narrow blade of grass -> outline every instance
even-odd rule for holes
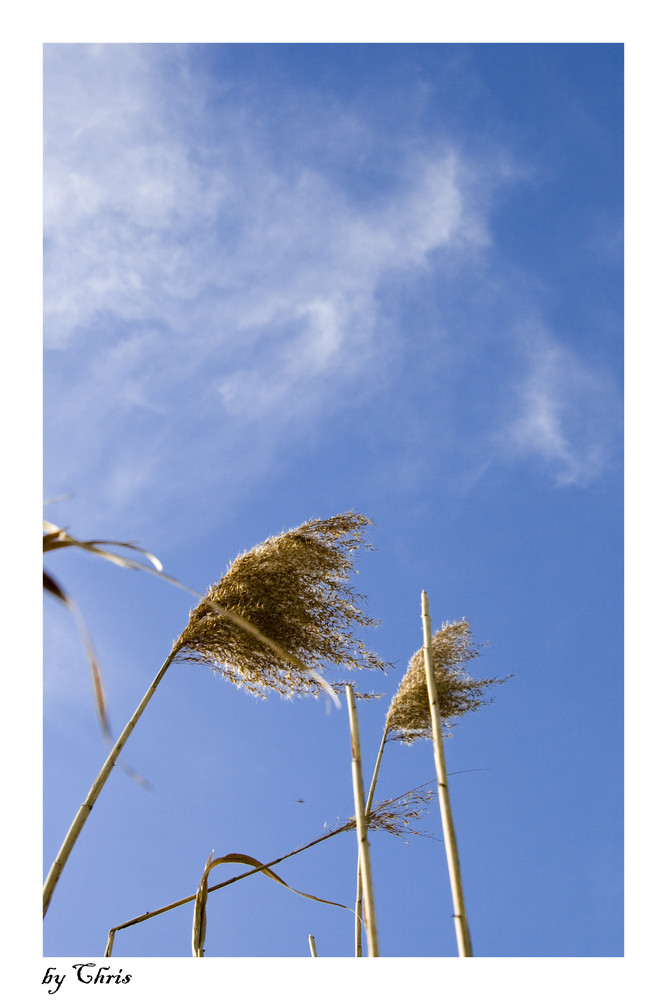
[[[268,867],[263,867],[261,862],[251,856],[243,854],[229,854],[211,861],[212,853],[208,859],[196,893],[193,920],[192,949],[194,957],[204,957],[204,946],[206,930],[206,907],[208,895],[208,878],[211,871],[216,866],[229,863],[246,865],[253,869],[262,869],[262,873],[289,890],[305,898],[328,905],[349,909],[343,904],[321,898],[316,896],[293,888]]]

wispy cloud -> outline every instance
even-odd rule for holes
[[[483,219],[465,189],[473,169],[453,149],[408,150],[380,194],[361,203],[350,194],[334,166],[326,168],[298,155],[285,159],[278,143],[257,125],[237,95],[226,100],[224,87],[215,110],[206,107],[206,80],[190,76],[175,49],[169,60],[159,47],[111,46],[50,46],[46,52],[45,215],[45,326],[47,347],[62,353],[63,382],[52,372],[47,390],[60,394],[53,434],[85,437],[70,450],[70,462],[118,448],[118,432],[128,415],[143,422],[146,439],[131,438],[140,475],[157,474],[160,439],[173,424],[172,450],[187,427],[196,452],[197,431],[219,422],[218,444],[231,425],[264,423],[266,430],[324,412],[361,385],[370,364],[378,374],[392,346],[377,333],[381,284],[392,276],[427,268],[433,250],[481,247],[489,240]],[[328,142],[342,144],[365,134],[366,127],[335,108],[327,107]],[[305,101],[301,128],[318,127],[317,108]],[[116,471],[114,482],[128,481]]]
[[[584,486],[596,479],[606,465],[618,439],[621,417],[621,405],[619,395],[608,374],[596,367],[589,366],[568,347],[558,342],[541,327],[532,325],[520,331],[518,338],[523,356],[524,372],[517,384],[513,405],[516,414],[508,421],[501,440],[505,454],[522,457],[538,457],[552,471],[558,484]]]
[[[353,203],[333,173],[321,173],[297,159],[286,164],[235,102],[196,117],[206,82],[169,79],[159,58],[130,47],[65,47],[48,48],[45,152],[46,308],[47,343],[57,348],[80,336],[105,312],[129,321],[162,322],[192,342],[235,347],[265,340],[265,327],[308,323],[318,336],[345,302],[345,327],[373,316],[376,285],[388,269],[423,266],[430,251],[447,244],[483,242],[485,229],[461,193],[466,167],[452,152],[412,158],[409,181],[397,170],[396,188],[364,210]],[[328,128],[346,141],[350,122],[329,117]],[[175,111],[181,102],[192,112],[186,120]]]
[[[80,492],[86,481],[112,510],[158,497],[173,501],[179,490],[205,488],[232,467],[236,483],[275,460],[277,440],[300,435],[343,407],[367,398],[377,384],[399,376],[392,368],[411,335],[386,313],[386,289],[428,275],[436,259],[469,262],[492,245],[486,219],[495,186],[513,180],[514,170],[505,154],[476,163],[440,138],[397,142],[383,162],[381,186],[361,198],[350,180],[350,162],[373,160],[373,124],[317,94],[286,95],[287,112],[267,124],[248,85],[193,69],[180,46],[46,46],[45,71],[45,341],[51,353],[46,380],[47,492]],[[599,429],[607,399],[596,376],[551,338],[525,338],[526,373],[510,391],[514,405],[503,453],[546,460],[561,483],[585,483],[601,469],[604,459]],[[502,365],[517,366],[509,341]]]

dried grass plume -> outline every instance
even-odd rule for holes
[[[261,698],[270,689],[284,696],[319,695],[324,689],[310,671],[322,671],[329,665],[351,668],[386,668],[387,664],[368,649],[353,631],[378,624],[358,607],[362,597],[350,584],[354,552],[362,546],[370,548],[364,538],[364,530],[371,522],[360,514],[349,512],[323,520],[313,519],[296,528],[269,539],[237,557],[216,585],[210,588],[198,606],[191,612],[188,624],[174,645],[179,659],[209,663],[215,671]],[[294,658],[291,662],[222,615],[216,607],[243,618]],[[343,687],[342,683],[330,685],[339,692]]]
[[[455,719],[491,701],[483,696],[491,685],[503,683],[506,679],[491,678],[477,679],[470,676],[463,665],[479,655],[479,646],[473,642],[469,622],[463,620],[444,624],[432,638],[432,654],[441,719],[444,727],[451,727]],[[429,702],[424,669],[424,653],[422,648],[415,653],[411,659],[406,673],[389,707],[387,715],[387,739],[410,743],[421,738],[432,738]]]

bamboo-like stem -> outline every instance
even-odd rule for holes
[[[427,592],[422,590],[422,617],[424,644],[424,664],[429,700],[435,765],[438,782],[438,792],[447,859],[454,909],[454,917],[459,957],[472,957],[472,950],[463,894],[458,852],[449,797],[439,702],[432,659],[431,638],[431,624]]]
[[[43,915],[47,912],[54,890],[75,843],[92,809],[126,742],[177,652],[176,646],[166,659],[133,715],[123,730],[93,784],[84,802],[80,807],[55,859],[48,874],[43,891]]]
[[[363,894],[361,864],[361,858],[358,857],[355,914],[355,957],[362,957],[362,904]],[[366,808],[365,812],[367,822],[370,815],[381,762],[389,728],[389,724],[387,720],[384,730],[366,802]]]
[[[124,745],[169,665],[179,651],[186,650],[188,657],[224,665],[230,660],[230,636],[217,629],[209,608],[237,626],[272,651],[273,658],[266,654],[259,667],[249,661],[254,654],[252,645],[231,643],[236,652],[231,678],[257,694],[266,686],[288,695],[304,690],[312,692],[313,682],[324,687],[340,708],[340,701],[333,687],[309,663],[319,663],[322,655],[336,663],[344,662],[351,666],[386,667],[373,653],[349,642],[344,627],[352,622],[372,624],[354,603],[356,596],[350,588],[336,589],[351,567],[350,553],[356,549],[361,539],[361,530],[369,521],[359,515],[349,513],[326,521],[309,521],[296,531],[285,533],[238,557],[215,587],[211,588],[191,614],[188,623],[143,699],[113,748],[83,803],[79,809],[46,879],[43,898],[43,913],[47,912],[53,892],[72,849]],[[291,592],[278,590],[282,603],[278,602],[281,644],[262,633],[259,628],[224,605],[237,600],[239,579],[249,586],[249,610],[260,608],[266,595],[265,565],[275,562],[272,573],[280,580],[288,565],[295,586]],[[118,563],[120,557],[77,541],[48,525],[49,532],[46,544],[51,547],[76,544]],[[285,546],[289,549],[298,540],[314,558],[295,562],[286,557]],[[306,663],[284,649],[284,645],[305,648]],[[295,599],[310,610],[292,616]],[[317,621],[320,643],[309,644],[313,634],[313,621]],[[120,560],[121,565],[146,568],[134,561]],[[162,575],[160,563],[151,556],[155,571]],[[172,578],[165,577],[180,588],[195,593]],[[285,660],[294,670],[285,668]]]
[[[351,732],[352,768],[358,849],[361,871],[365,924],[369,957],[379,957],[379,953],[373,888],[370,861],[370,852],[367,833],[366,810],[364,798],[360,743],[355,697],[352,686],[348,684],[346,690]]]
[[[180,649],[180,644],[176,643],[110,753],[83,803],[80,807],[47,876],[43,892],[43,916],[45,916],[52,896],[63,869],[94,804],[98,797],[126,742],[169,666]],[[329,684],[313,670],[307,667],[245,619],[211,599],[203,596],[202,601],[224,617],[228,619],[285,659],[299,665],[325,686],[335,700],[336,704],[340,704],[338,697]],[[198,596],[197,592],[172,580],[182,588]]]
[[[311,955],[313,957],[318,957],[317,952],[315,941],[313,935],[309,935],[309,943]]]
[[[382,759],[383,753],[387,738],[389,725],[387,721],[383,733],[381,743],[376,762],[366,802],[366,818],[368,818],[372,810],[372,805],[379,772],[380,764]]]

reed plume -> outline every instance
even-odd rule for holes
[[[480,655],[480,646],[473,641],[471,627],[465,619],[450,623],[446,623],[432,636],[431,647],[441,723],[445,730],[450,729],[458,718],[491,702],[484,694],[491,685],[504,683],[507,678],[474,678],[464,669],[466,664]],[[430,704],[424,670],[424,647],[412,655],[405,675],[390,704],[386,719],[386,741],[397,741],[411,743],[419,739],[432,739]]]
[[[353,553],[364,543],[363,532],[370,521],[361,515],[350,512],[324,520],[310,520],[296,529],[280,534],[238,556],[190,615],[189,622],[174,646],[178,659],[206,662],[231,682],[262,698],[269,689],[287,697],[320,694],[323,686],[312,673],[330,666],[386,669],[386,665],[354,634],[354,629],[378,624],[359,607],[362,598],[348,582],[353,569]],[[262,633],[262,640],[235,623],[238,615]],[[338,692],[345,686],[342,682],[331,686]]]

